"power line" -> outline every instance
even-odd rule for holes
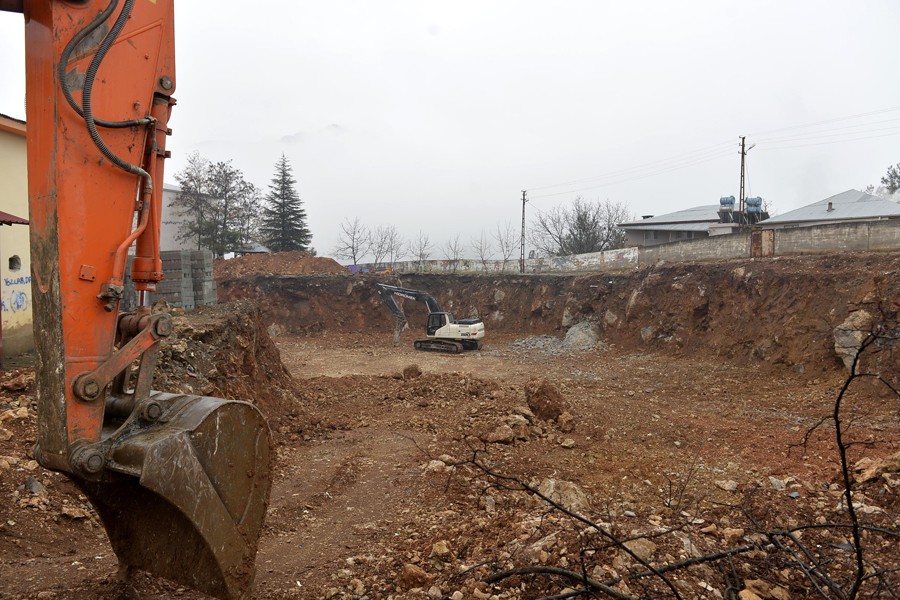
[[[864,122],[838,127],[833,127],[781,136],[763,137],[768,134],[813,128],[834,123],[900,111],[900,106],[891,107],[803,124],[756,132],[751,135],[760,146],[759,151],[798,148],[900,135],[900,132],[883,134],[884,131],[892,131],[898,127],[859,130],[861,128],[900,120],[895,118]],[[642,179],[712,161],[729,156],[732,152],[724,150],[724,146],[731,146],[734,142],[728,141],[707,146],[673,156],[590,177],[571,180],[559,183],[528,188],[529,192],[593,182],[597,183],[588,186],[556,192],[528,196],[528,200],[532,200],[582,192]],[[878,135],[832,140],[806,144],[798,144],[783,146],[772,146],[768,145],[845,136],[857,136],[864,133],[878,133]]]
[[[886,108],[847,116],[828,119],[811,123],[751,133],[749,135],[755,138],[763,135],[785,131],[807,128],[829,123],[855,119],[867,116],[886,113],[900,110],[900,106]]]
[[[554,184],[526,188],[530,191],[535,191],[552,188],[578,184],[623,175],[629,172],[656,166],[662,166],[663,163],[676,162],[693,159],[708,154],[716,152],[720,152],[722,147],[727,145],[731,145],[734,143],[730,141],[708,146],[674,156],[649,162],[618,170],[608,172],[595,176],[577,179]]]
[[[900,132],[895,132],[886,134],[844,139],[842,140],[833,140],[814,143],[784,146],[779,146],[765,147],[758,149],[761,151],[776,150],[816,146],[855,141],[895,136],[900,135]]]
[[[872,129],[852,131],[845,131],[837,133],[827,133],[821,132],[790,136],[759,141],[760,144],[772,144],[797,141],[813,140],[827,138],[831,138],[852,135],[857,135],[869,133],[882,133],[900,129],[900,126],[895,126],[891,127],[883,127]]]
[[[729,150],[714,155],[676,165],[671,165],[648,173],[622,178],[618,178],[591,186],[534,196],[530,196],[530,200],[558,196],[568,194],[576,193],[643,179],[708,162],[731,156],[733,151]]]
[[[836,131],[840,131],[862,127],[866,127],[886,123],[900,121],[900,117],[896,118],[888,119],[877,121],[872,121],[839,127],[825,129],[818,131],[801,132],[784,136],[767,137],[763,136],[754,138],[758,142],[771,142],[806,136],[812,136],[828,134]],[[856,133],[851,131],[849,133]]]

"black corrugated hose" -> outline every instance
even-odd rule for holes
[[[130,164],[116,155],[104,142],[96,128],[96,122],[92,113],[91,100],[93,83],[100,66],[107,53],[125,25],[133,8],[134,0],[126,0],[122,10],[112,27],[99,46],[86,72],[82,96],[82,115],[90,136],[99,150],[114,164],[127,172],[145,178],[145,193],[152,191],[152,183],[150,175],[143,169],[136,165]],[[118,0],[112,0],[110,5],[115,4]],[[151,123],[148,118],[144,123]]]
[[[118,0],[111,0],[110,4],[100,13],[84,28],[71,39],[62,52],[58,67],[58,77],[65,97],[68,103],[79,115],[83,117],[83,110],[75,101],[70,90],[66,71],[70,57],[75,48],[89,35],[101,25],[112,13],[118,4]],[[109,128],[122,128],[148,125],[148,118],[121,121],[109,121],[95,118],[95,123],[99,126]]]

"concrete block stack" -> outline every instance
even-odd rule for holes
[[[193,286],[194,302],[195,306],[214,304],[217,302],[217,293],[216,284],[213,274],[213,253],[207,250],[191,251],[191,265]]]
[[[151,294],[152,302],[163,299],[173,306],[180,307],[191,311],[195,306],[192,263],[192,251],[175,250],[161,252],[161,256],[164,278],[157,286],[157,291]]]

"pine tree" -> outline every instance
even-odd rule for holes
[[[308,228],[306,214],[296,188],[296,181],[293,177],[291,167],[284,153],[275,166],[275,174],[270,185],[262,215],[260,233],[264,244],[273,252],[298,250],[309,251],[312,235]]]

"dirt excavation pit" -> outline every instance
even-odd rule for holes
[[[856,554],[830,415],[847,376],[842,356],[864,344],[859,367],[900,390],[897,349],[900,257],[896,253],[694,265],[662,265],[633,272],[575,276],[407,276],[398,283],[430,291],[457,316],[480,315],[489,333],[483,350],[456,355],[416,352],[411,346],[425,320],[421,307],[406,303],[411,328],[394,348],[391,316],[378,301],[371,278],[347,275],[252,272],[219,279],[220,294],[236,301],[176,316],[176,338],[166,342],[155,388],[250,399],[267,412],[276,442],[275,479],[259,552],[254,598],[544,598],[589,590],[597,597],[682,598],[812,598],[852,587]],[[204,598],[196,592],[142,573],[123,583],[116,578],[117,565],[94,510],[65,477],[41,469],[30,455],[36,436],[32,373],[26,369],[2,373],[0,384],[0,598]],[[860,597],[892,597],[900,588],[897,531],[900,524],[900,397],[869,376],[852,381],[841,406],[865,568]],[[863,326],[875,336],[854,335]]]

